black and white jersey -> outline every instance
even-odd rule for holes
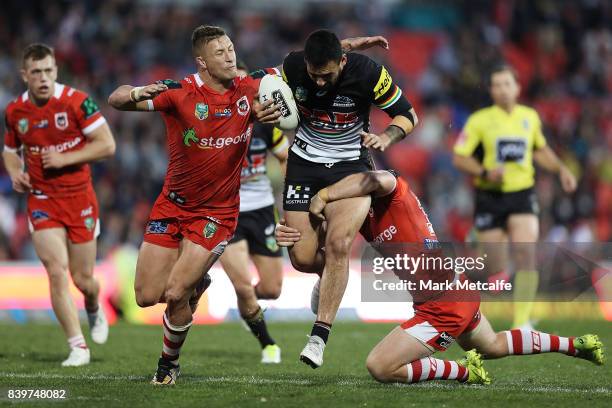
[[[240,201],[240,212],[251,211],[272,205],[274,202],[273,192],[270,180],[267,176],[266,165],[266,159],[268,151],[275,153],[279,152],[287,148],[288,142],[282,131],[270,125],[266,125],[255,122],[247,154],[243,163],[241,174]]]
[[[347,54],[347,61],[335,86],[327,91],[321,91],[308,75],[303,51],[290,53],[283,62],[283,78],[289,85],[293,92],[300,114],[300,121],[291,150],[297,155],[308,161],[320,163],[331,163],[358,159],[367,153],[362,147],[360,132],[369,130],[369,113],[372,103],[390,115],[394,115],[392,107],[403,99],[401,89],[395,84],[386,68],[364,55],[353,53]]]

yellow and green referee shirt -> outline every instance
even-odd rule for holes
[[[533,109],[523,105],[516,105],[510,114],[498,106],[495,105],[481,109],[470,115],[454,147],[454,151],[457,155],[466,156],[477,156],[486,170],[492,170],[503,165],[504,169],[502,185],[488,182],[478,177],[474,180],[476,187],[483,190],[492,190],[504,192],[514,192],[530,188],[534,185],[535,169],[533,163],[533,150],[546,146],[546,141],[542,131],[542,125],[538,113]]]

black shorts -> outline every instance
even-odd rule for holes
[[[318,191],[340,180],[349,175],[372,170],[370,159],[366,156],[356,160],[333,163],[328,164],[311,162],[300,157],[290,151],[287,167],[283,197],[283,209],[286,211],[299,211],[308,212],[311,198],[318,193]]]
[[[496,191],[476,190],[476,200],[474,220],[474,224],[477,230],[485,230],[497,228],[506,228],[507,220],[510,215],[515,214],[539,214],[539,207],[536,194],[533,188],[529,188],[521,191],[506,193]]]
[[[246,239],[247,241],[250,253],[266,256],[275,257],[282,257],[281,249],[277,244],[274,235],[276,220],[274,205],[250,211],[240,212],[238,218],[237,227],[233,237],[230,241],[230,244]]]

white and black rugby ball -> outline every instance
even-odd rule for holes
[[[274,104],[278,106],[281,113],[280,122],[277,126],[282,130],[293,130],[297,127],[299,120],[299,115],[292,91],[280,76],[276,75],[266,74],[261,80],[259,88],[259,102],[263,103],[269,100],[274,100]]]

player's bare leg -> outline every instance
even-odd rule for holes
[[[255,288],[255,294],[258,299],[276,299],[281,295],[283,276],[283,261],[282,257],[275,257],[256,254],[252,254],[251,258],[256,267],[260,279]]]
[[[482,314],[480,324],[472,331],[461,335],[457,340],[459,344],[464,350],[475,349],[486,359],[502,358],[511,355],[522,355],[551,352],[556,352],[588,360],[597,365],[602,365],[604,361],[603,345],[597,335],[588,334],[577,337],[563,337],[524,328],[498,332],[494,331],[486,317]]]
[[[289,250],[289,257],[294,268],[299,271],[309,273],[322,271],[324,267],[325,257],[320,254],[320,249],[323,245],[320,238],[321,222],[312,220],[308,212],[292,211],[285,211],[286,226],[297,229],[300,233],[300,241],[296,242]]]
[[[188,331],[192,323],[192,312],[189,301],[197,285],[201,281],[203,274],[207,273],[219,256],[199,245],[183,238],[180,254],[169,275],[164,296],[167,306],[163,319],[164,336],[162,352],[158,364],[158,369],[151,383],[158,385],[173,385],[180,372],[178,361],[181,348],[187,336]]]
[[[108,337],[108,324],[103,309],[99,304],[99,295],[100,287],[98,282],[94,277],[94,271],[96,255],[96,239],[88,242],[76,244],[68,241],[69,269],[75,286],[83,293],[85,300],[85,304],[92,340],[96,343],[101,344],[105,343]]]
[[[325,271],[321,278],[319,304],[317,319],[313,326],[310,338],[300,357],[302,361],[314,368],[319,367],[323,361],[323,352],[329,333],[345,291],[348,280],[348,271],[350,250],[354,239],[368,213],[371,201],[369,196],[341,200],[329,203],[325,209],[325,215],[327,222],[327,229],[325,245]]]
[[[530,318],[533,307],[533,302],[536,296],[539,280],[539,276],[536,265],[535,258],[535,243],[537,242],[539,233],[539,224],[537,216],[533,214],[513,214],[508,219],[507,225],[508,233],[511,243],[511,253],[515,266],[516,271],[513,290],[514,298],[514,316],[512,328],[531,328]]]
[[[262,349],[262,363],[280,363],[281,357],[279,348],[269,334],[264,318],[262,310],[257,301],[255,289],[251,283],[251,275],[248,269],[249,255],[248,248],[248,244],[246,240],[241,240],[227,246],[223,254],[220,259],[222,265],[233,285],[236,293],[238,306],[240,314],[252,333],[258,340]]]
[[[163,300],[167,282],[171,271],[178,258],[179,252],[179,248],[168,248],[147,242],[143,242],[140,248],[138,258],[134,286],[137,304],[141,307],[153,306]]]
[[[486,383],[490,381],[486,372],[482,366],[481,357],[474,352],[468,353],[462,361],[456,361],[442,360],[431,357],[434,350],[403,330],[399,325],[389,333],[381,342],[376,345],[367,358],[366,365],[369,372],[377,381],[387,383],[393,382],[414,383],[422,381],[443,379],[474,383]]]
[[[87,364],[90,360],[90,354],[81,330],[76,307],[69,290],[67,236],[65,229],[61,228],[50,228],[32,232],[32,241],[37,254],[44,266],[48,274],[52,308],[67,338],[71,353],[68,359],[63,362],[63,366],[75,366]]]

